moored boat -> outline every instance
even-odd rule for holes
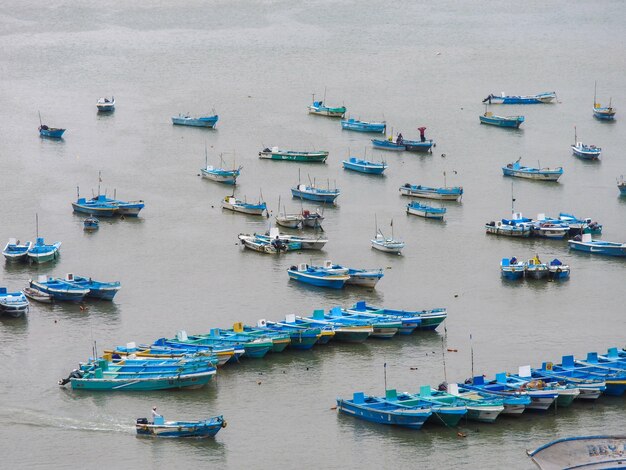
[[[59,280],[81,288],[88,289],[86,297],[102,299],[103,300],[112,300],[120,289],[122,284],[118,281],[110,282],[104,282],[98,281],[85,277],[76,275],[72,273],[68,273],[64,279],[59,279]]]
[[[626,181],[622,175],[619,180],[617,182],[617,186],[620,192],[620,196],[622,196],[626,195]]]
[[[84,287],[80,287],[58,279],[49,278],[44,275],[39,275],[37,280],[30,280],[29,283],[30,288],[33,288],[51,296],[54,301],[81,301],[89,293],[89,289]]]
[[[202,178],[209,179],[209,180],[225,184],[236,185],[236,180],[239,176],[243,167],[241,165],[237,168],[235,168],[234,162],[232,170],[224,168],[224,162],[221,154],[220,157],[220,167],[216,167],[208,164],[208,154],[205,146],[205,167],[200,169]]]
[[[501,95],[489,94],[483,101],[483,103],[494,104],[527,104],[552,103],[556,98],[556,92],[546,92],[533,95],[506,95],[503,91]]]
[[[362,121],[351,118],[347,119],[343,119],[341,122],[342,129],[347,130],[362,132],[385,133],[386,129],[386,121],[376,122],[372,122]]]
[[[358,172],[362,173],[371,174],[381,175],[387,169],[388,165],[384,162],[373,162],[361,159],[355,157],[351,157],[347,160],[343,160],[342,163],[344,169]]]
[[[417,322],[416,329],[423,330],[435,330],[447,317],[447,309],[441,308],[410,311],[384,308],[369,305],[364,301],[359,301],[350,308],[346,310],[351,313],[363,313],[403,318],[417,318],[421,321]]]
[[[99,98],[96,104],[97,106],[97,111],[101,113],[111,112],[115,110],[115,103],[116,105],[115,99],[112,95],[111,98],[103,97]]]
[[[391,136],[389,139],[371,139],[372,144],[374,148],[385,150],[398,151],[405,151],[406,147],[401,139],[400,143],[396,140],[394,143]]]
[[[340,189],[332,189],[328,188],[326,189],[314,186],[310,186],[305,184],[299,184],[295,187],[291,187],[292,197],[319,202],[334,203],[336,198],[340,195]]]
[[[119,207],[107,200],[106,195],[99,195],[91,199],[87,199],[83,197],[78,197],[76,202],[72,202],[72,205],[74,212],[87,214],[91,216],[104,217],[113,217],[119,213]]]
[[[584,469],[611,469],[622,468],[625,461],[626,447],[626,436],[614,435],[594,435],[590,436],[577,436],[560,438],[543,445],[533,450],[528,450],[527,454],[538,467],[543,470]]]
[[[570,274],[570,267],[562,263],[559,259],[556,258],[548,263],[549,277],[554,280],[565,279],[569,278]]]
[[[373,334],[373,329],[372,323],[353,321],[347,321],[342,317],[327,317],[324,310],[318,309],[313,312],[312,316],[306,317],[296,316],[295,319],[296,324],[327,327],[332,327],[334,334],[333,338],[339,342],[360,343],[364,341]]]
[[[316,250],[322,250],[328,240],[327,238],[321,236],[317,237],[306,237],[297,235],[293,235],[279,232],[276,228],[272,228],[265,234],[255,234],[257,239],[269,242],[277,238],[285,243],[295,243],[299,245],[299,249]]]
[[[514,257],[510,258],[502,258],[500,265],[501,273],[502,277],[511,280],[517,280],[523,278],[525,270],[525,263],[517,260],[517,258]]]
[[[373,288],[384,275],[383,269],[373,269],[369,270],[365,269],[359,269],[349,268],[348,271],[349,278],[345,284],[348,285],[354,285]]]
[[[165,438],[203,438],[215,436],[226,424],[222,416],[213,417],[205,420],[193,421],[165,421],[162,416],[155,416],[153,422],[149,422],[147,418],[138,418],[135,425],[138,436],[145,436]]]
[[[594,145],[589,145],[578,141],[576,127],[575,128],[575,136],[574,143],[571,147],[573,154],[578,157],[583,159],[590,160],[596,160],[600,158],[601,152],[601,148]]]
[[[568,225],[570,230],[570,234],[579,234],[583,233],[596,234],[601,234],[603,226],[597,222],[594,221],[590,218],[586,218],[580,219],[575,216],[571,214],[560,212],[559,215],[558,220]]]
[[[180,114],[177,116],[172,116],[171,118],[173,125],[180,125],[197,127],[210,128],[214,128],[219,118],[218,115],[205,116],[193,117],[188,114]]]
[[[351,415],[360,419],[380,424],[394,425],[416,429],[420,429],[432,413],[431,407],[422,405],[413,407],[397,404],[393,404],[379,398],[366,396],[361,392],[355,392],[352,399],[345,399],[337,398],[337,408],[340,412]]]
[[[531,227],[524,225],[519,225],[508,219],[503,219],[499,221],[492,221],[485,224],[486,233],[496,235],[505,236],[526,238],[530,236],[532,232]]]
[[[399,393],[394,389],[386,389],[384,399],[387,403],[411,407],[418,406],[424,406],[431,407],[432,413],[427,422],[434,424],[442,425],[448,428],[457,426],[462,418],[466,415],[468,411],[464,402],[456,397],[433,397],[430,386],[422,386],[420,394],[416,395],[407,393]]]
[[[267,209],[266,203],[260,201],[256,204],[248,203],[244,201],[239,200],[232,196],[226,196],[222,201],[222,208],[225,209],[246,214],[262,216]]]
[[[6,260],[10,262],[17,261],[23,261],[27,259],[27,251],[32,247],[32,242],[28,241],[23,244],[18,240],[14,238],[10,238],[2,252]]]
[[[29,302],[25,295],[21,292],[8,292],[7,287],[0,287],[0,313],[4,313],[14,318],[20,317],[29,310]]]
[[[53,303],[53,296],[44,292],[40,291],[40,290],[29,287],[25,287],[22,291],[25,296],[30,299],[42,303]]]
[[[549,181],[556,182],[562,176],[563,172],[562,167],[550,168],[538,168],[523,166],[520,163],[521,158],[516,161],[508,164],[502,168],[504,176],[509,176],[542,181]]]
[[[312,152],[303,151],[283,150],[276,147],[268,147],[259,152],[259,158],[264,159],[303,162],[325,162],[328,157],[329,153],[328,151],[310,151]]]
[[[312,104],[308,106],[308,110],[309,114],[331,117],[337,117],[342,118],[345,114],[347,110],[345,106],[329,106],[325,105],[323,101],[316,101],[313,95],[313,100]]]
[[[480,124],[487,124],[505,128],[519,128],[524,121],[525,120],[524,116],[501,116],[495,115],[491,112],[485,112],[484,114],[479,116]]]
[[[598,104],[596,96],[597,82],[594,86],[594,100],[593,113],[594,117],[600,120],[606,121],[607,120],[611,121],[614,120],[615,116],[617,110],[613,107],[610,99],[609,105],[604,107],[599,103]]]
[[[405,242],[395,238],[393,232],[393,220],[390,225],[392,233],[391,232],[391,237],[386,237],[381,230],[376,227],[376,232],[374,238],[370,240],[372,248],[383,252],[396,254],[400,254],[402,249],[405,247]]]
[[[525,276],[528,278],[538,279],[542,279],[548,277],[549,269],[547,264],[541,262],[537,255],[525,263]]]
[[[91,231],[98,230],[100,222],[99,219],[93,216],[88,216],[90,217],[85,218],[83,222],[83,229],[86,231]]]
[[[40,264],[54,260],[58,258],[61,242],[56,242],[52,244],[46,244],[43,237],[37,237],[35,244],[31,246],[27,253],[28,260],[33,263]]]
[[[288,270],[288,274],[290,279],[320,287],[324,287],[336,289],[341,289],[350,278],[348,274],[344,273],[338,274],[320,266],[310,266],[305,263],[301,263],[297,266],[291,266]]]
[[[414,185],[407,183],[399,188],[400,193],[405,196],[441,200],[448,200],[452,201],[460,199],[463,194],[463,187],[446,187],[446,186],[438,188],[419,185]]]
[[[433,207],[428,205],[422,204],[416,201],[411,201],[406,207],[406,212],[409,214],[420,216],[425,218],[438,219],[440,220],[444,218],[444,214],[446,213],[446,208],[442,207],[441,208]]]
[[[302,223],[303,228],[305,227],[317,229],[321,229],[321,224],[324,219],[323,212],[318,209],[312,212],[310,210],[304,209],[301,211]]]
[[[609,256],[624,257],[626,256],[626,243],[621,243],[592,239],[591,234],[583,234],[582,236],[578,235],[572,239],[568,241],[569,248],[577,251],[581,251],[589,253]]]

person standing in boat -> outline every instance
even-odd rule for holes
[[[400,145],[403,143],[403,137],[401,133],[399,133],[397,137],[396,142],[399,146]]]
[[[425,142],[426,141],[425,134],[426,127],[419,127],[418,129],[420,133],[420,138],[421,142]]]
[[[162,417],[161,416],[157,411],[157,407],[155,406],[153,406],[151,413],[152,414],[152,418],[153,420],[158,417]]]

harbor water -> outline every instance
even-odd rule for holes
[[[118,467],[325,468],[533,468],[525,451],[562,436],[621,433],[623,428],[625,398],[608,397],[545,413],[528,413],[490,425],[461,422],[460,428],[426,427],[419,431],[388,428],[341,415],[334,409],[337,397],[349,398],[354,391],[383,395],[385,387],[416,393],[421,385],[457,381],[549,361],[625,345],[626,261],[570,252],[564,240],[498,238],[485,234],[484,223],[510,216],[511,207],[529,217],[567,212],[603,223],[602,240],[626,242],[626,198],[620,198],[615,179],[626,172],[624,1],[526,2],[508,5],[492,1],[399,2],[385,6],[373,1],[193,0],[71,2],[66,0],[5,2],[0,19],[0,162],[0,239],[34,240],[37,232],[49,242],[62,241],[60,259],[47,265],[7,264],[0,268],[0,285],[18,291],[39,275],[77,274],[123,284],[114,301],[47,305],[33,303],[24,318],[0,318],[0,438],[4,468]],[[61,388],[56,383],[96,349],[175,336],[177,329],[199,334],[240,321],[249,324],[363,301],[393,309],[448,308],[448,320],[435,331],[354,345],[333,343],[302,352],[287,351],[225,367],[202,389],[170,392],[90,393]],[[282,204],[291,213],[303,208],[289,191],[300,180],[341,189],[336,205],[324,207],[325,251],[294,252],[273,256],[242,250],[236,235],[266,231]],[[416,140],[421,125],[436,144],[431,154],[372,151],[369,134],[342,131],[338,120],[306,114],[313,95],[331,105],[346,105],[350,117],[370,121],[387,120],[388,131]],[[326,259],[353,268],[384,268],[385,276],[374,289],[322,290],[288,280],[286,269],[301,262],[320,264]],[[229,425],[213,439],[187,442],[135,438],[134,420],[149,415],[152,405],[171,420],[197,419],[222,414]],[[100,190],[123,200],[144,199],[146,206],[137,219],[102,219],[98,232],[83,232],[83,216],[71,213],[77,190],[87,198]],[[464,187],[461,202],[447,202],[444,222],[409,216],[398,188],[405,183],[442,186]],[[263,197],[273,214],[269,219],[224,212],[219,204],[233,189],[199,178],[207,146],[208,164],[244,165],[234,194],[251,202]],[[572,267],[570,281],[502,282],[498,266],[503,256],[528,260],[537,254],[545,262],[557,258]],[[489,107],[494,114],[526,116],[519,130],[480,125],[484,97],[504,91],[509,95],[557,91],[557,104]],[[527,166],[564,167],[558,184],[503,178],[501,167],[518,159]],[[302,164],[258,159],[258,151],[271,146],[295,150],[329,150],[326,164]],[[340,161],[351,156],[389,163],[383,177],[343,171]],[[215,131],[171,125],[171,115],[211,115],[213,108],[220,117]],[[387,235],[406,241],[402,256],[387,255],[369,247],[377,225]],[[603,147],[601,159],[591,163],[571,156],[575,125],[579,141]],[[618,110],[615,122],[600,122],[592,117],[594,81],[603,106],[611,100]],[[40,139],[38,111],[47,126],[68,128],[62,140]],[[116,98],[116,112],[97,115],[96,100],[104,95]]]

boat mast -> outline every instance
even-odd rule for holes
[[[43,126],[40,112],[39,110],[38,112],[40,124],[40,128],[41,127]]]
[[[471,369],[472,379],[472,383],[473,385],[474,377],[474,355],[473,348],[472,335],[470,332],[470,340],[471,358]]]
[[[595,81],[594,84],[594,109],[596,108],[597,100],[596,96],[597,88],[597,81]]]
[[[386,371],[387,367],[387,363],[385,362],[383,367],[384,369],[384,380],[385,392],[386,394],[387,386],[387,376]]]
[[[39,237],[38,226],[38,213],[36,213],[36,239],[40,238]]]
[[[575,138],[574,145],[577,145],[577,133],[576,126],[574,126],[575,134]]]
[[[100,185],[102,181],[101,176],[101,171],[99,171],[98,184],[98,197],[100,194],[101,189]]]

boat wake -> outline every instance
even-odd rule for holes
[[[38,428],[50,428],[71,430],[101,432],[110,433],[134,433],[135,429],[134,424],[129,426],[128,422],[120,422],[113,419],[107,420],[99,417],[92,422],[88,422],[78,419],[70,417],[61,417],[49,415],[36,410],[22,409],[14,409],[2,408],[0,411],[0,421],[8,425],[19,425]]]

